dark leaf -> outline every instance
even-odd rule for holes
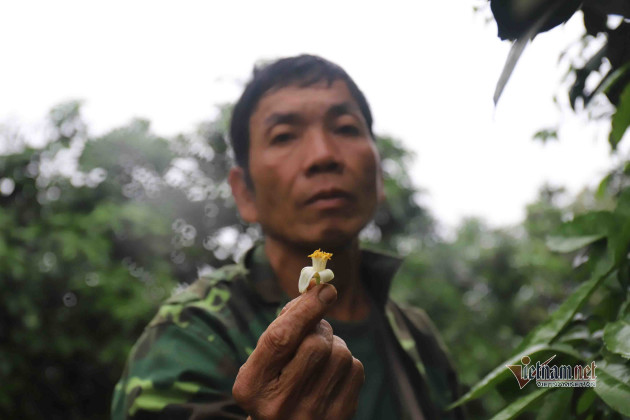
[[[491,0],[491,7],[499,28],[499,36],[503,39],[515,40],[496,86],[493,100],[496,105],[514,69],[528,42],[534,38],[539,33],[550,29],[568,20],[578,8],[582,0],[557,0],[551,3],[541,2],[531,7],[527,7],[527,2],[523,2],[500,0]]]
[[[508,57],[496,86],[493,98],[494,104],[496,105],[517,63],[529,40],[528,38],[523,37],[514,42],[509,52]]]
[[[525,34],[532,32],[531,28],[536,28],[531,35],[527,36],[527,39],[531,39],[539,33],[547,31],[567,21],[578,9],[582,1],[575,0],[536,1],[518,0],[490,0],[491,9],[497,24],[499,37],[504,40],[515,40],[524,37]]]
[[[609,142],[613,150],[616,149],[630,123],[630,83],[624,89],[619,99],[619,103],[611,121],[612,128],[609,137]]]
[[[583,9],[586,9],[595,11],[601,15],[619,15],[627,17],[625,18],[630,18],[630,3],[626,0],[584,0]]]
[[[587,34],[594,36],[601,32],[604,32],[608,29],[607,24],[607,14],[595,7],[591,7],[586,1],[582,8],[584,24]]]

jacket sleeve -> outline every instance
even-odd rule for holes
[[[435,398],[442,409],[459,398],[462,394],[454,366],[447,348],[434,324],[424,310],[413,307],[406,307],[403,311],[412,336],[417,345],[420,356],[424,364],[426,379],[431,383],[433,390],[437,391]],[[445,418],[463,419],[467,417],[464,409],[460,406],[450,411],[446,411],[441,414]]]
[[[111,415],[113,420],[132,419],[246,419],[247,415],[233,400],[231,390],[240,365],[238,353],[223,325],[209,314],[190,308],[182,308],[175,305],[164,305],[156,318],[146,329],[132,350],[122,378],[114,390]]]

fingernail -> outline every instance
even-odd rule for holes
[[[326,284],[324,284],[322,288],[320,290],[318,296],[321,302],[327,305],[329,305],[333,303],[336,299],[337,295],[337,291],[336,290],[333,286]]]

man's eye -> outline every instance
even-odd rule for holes
[[[272,138],[271,143],[274,144],[278,144],[285,143],[293,139],[294,135],[291,133],[283,133],[277,135]]]
[[[355,136],[360,134],[360,132],[359,128],[353,125],[344,125],[342,126],[341,126],[336,129],[337,133],[345,135],[350,135]]]

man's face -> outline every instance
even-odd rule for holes
[[[242,215],[247,221],[260,223],[266,235],[281,241],[303,246],[332,248],[345,245],[354,240],[360,231],[370,220],[382,195],[382,186],[378,154],[362,114],[343,81],[336,81],[329,86],[325,83],[304,87],[290,86],[271,91],[262,97],[250,119],[250,142],[249,159],[250,173],[254,188],[248,201],[237,200]]]

